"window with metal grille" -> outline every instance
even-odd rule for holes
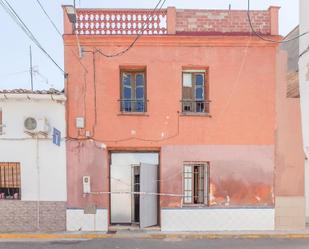
[[[209,113],[209,102],[207,98],[206,83],[206,79],[207,71],[185,70],[182,74],[182,98],[181,102],[182,106],[182,113]]]
[[[121,71],[121,93],[120,106],[121,112],[147,112],[146,99],[146,80],[145,75],[146,75],[145,71],[141,70],[136,71],[130,70]]]
[[[184,204],[208,204],[208,192],[209,172],[209,168],[208,163],[185,163],[184,166],[184,198],[183,200]]]
[[[0,199],[13,199],[17,200],[20,199],[21,195],[21,190],[20,169],[20,164],[18,163],[8,163],[0,162]]]

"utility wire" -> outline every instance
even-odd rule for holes
[[[66,78],[67,74],[58,64],[52,57],[43,47],[36,38],[31,31],[19,16],[11,5],[5,0],[0,0],[0,4],[3,8],[10,16],[13,20],[24,32],[29,38],[53,63],[64,75]]]
[[[94,47],[93,51],[83,51],[84,52],[88,52],[92,53],[93,57],[93,71],[94,90],[95,96],[94,101],[95,109],[94,107],[95,115],[95,121],[93,126],[92,137],[94,137],[95,130],[97,121],[97,117],[96,98],[96,81],[95,58],[95,54],[98,53],[105,57],[110,58],[120,56],[124,54],[130,50],[135,44],[139,38],[143,35],[145,28],[148,24],[149,19],[151,18],[159,6],[160,11],[167,0],[159,0],[152,12],[147,18],[142,28],[142,32],[138,34],[132,43],[125,49],[121,51],[114,54],[106,54],[98,49]],[[117,141],[127,141],[133,139],[139,140],[142,141],[148,141],[159,142],[166,139],[170,139],[179,135],[179,114],[178,116],[178,129],[176,134],[167,138],[161,139],[157,139],[151,140],[133,137],[127,138],[125,138]],[[75,32],[76,38],[80,53],[82,52],[81,48],[80,47],[79,40],[77,32]],[[74,10],[75,8],[75,0],[74,2]],[[84,93],[84,99],[85,97],[85,91]]]
[[[56,88],[55,87],[54,85],[49,83],[48,78],[44,76],[44,75],[40,73],[38,69],[36,69],[32,72],[34,72],[34,77],[35,77],[39,76],[41,79],[41,81],[40,82],[45,84],[52,88]]]
[[[40,7],[41,9],[44,13],[52,25],[55,29],[56,31],[61,37],[62,39],[62,35],[61,33],[52,19],[48,14],[41,3],[40,0],[36,0],[36,1]]]
[[[1,78],[7,78],[8,77],[17,75],[25,73],[29,73],[29,70],[25,70],[23,71],[19,71],[6,74],[2,75],[0,75]]]
[[[62,40],[63,38],[63,37],[60,31],[55,23],[52,19],[48,14],[39,0],[36,0],[38,4],[47,18],[55,29],[57,33],[58,33],[61,38]],[[79,57],[81,57],[80,52],[81,54],[81,47],[80,49],[79,39],[78,41]],[[80,58],[78,58],[78,55],[77,58],[79,59],[80,63],[83,67],[85,70],[85,66],[81,63]],[[75,56],[77,55],[74,52],[73,52]],[[76,35],[77,37],[77,34]],[[78,37],[77,38],[78,40]],[[87,72],[87,69],[86,70]]]
[[[250,0],[248,0],[248,9],[247,11],[248,21],[251,29],[254,34],[255,35],[261,39],[268,42],[277,43],[281,44],[282,43],[286,43],[299,39],[299,38],[308,34],[309,34],[309,31],[303,33],[297,36],[290,39],[284,39],[280,41],[275,40],[268,38],[267,38],[263,36],[258,32],[254,29],[250,14]]]
[[[306,49],[298,56],[301,57],[307,53],[309,52],[309,47],[308,45],[307,49]]]
[[[103,56],[109,58],[120,56],[124,54],[130,50],[135,44],[141,36],[142,36],[145,29],[146,26],[147,28],[148,23],[147,21],[149,21],[150,17],[154,15],[153,14],[158,10],[161,10],[163,6],[166,2],[167,0],[159,0],[159,1],[155,7],[152,12],[148,17],[145,23],[144,22],[143,28],[130,45],[125,49],[114,54],[107,54],[98,49],[97,48],[95,52],[97,52]],[[156,8],[160,7],[159,8],[159,9]],[[162,1],[162,5],[161,3]]]

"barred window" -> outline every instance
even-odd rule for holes
[[[8,163],[0,162],[0,199],[16,199],[16,200],[20,199],[21,180],[20,179],[20,164],[18,163]]]
[[[185,163],[184,168],[184,204],[208,204],[208,192],[209,172],[209,168],[208,163]]]

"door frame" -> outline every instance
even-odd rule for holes
[[[144,154],[150,153],[154,153],[158,154],[158,181],[159,181],[157,193],[160,193],[161,189],[161,181],[160,183],[161,175],[161,148],[159,147],[143,148],[128,148],[124,147],[122,148],[109,147],[107,148],[108,154],[108,184],[108,191],[110,194],[111,190],[111,172],[112,154],[115,153],[146,153]],[[158,219],[157,224],[160,228],[161,226],[161,212],[160,205],[161,197],[159,194],[158,198],[157,207],[157,215]],[[111,195],[109,195],[108,198],[108,209],[109,207],[108,214],[108,226],[114,225],[111,222]]]

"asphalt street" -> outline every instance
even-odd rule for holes
[[[0,241],[0,249],[226,249],[299,249],[309,249],[309,239],[221,239],[199,240],[186,240],[176,239],[154,240],[146,239],[148,240],[136,239],[103,239],[101,240],[89,240],[67,241],[48,241],[44,242],[34,241],[10,242]]]

